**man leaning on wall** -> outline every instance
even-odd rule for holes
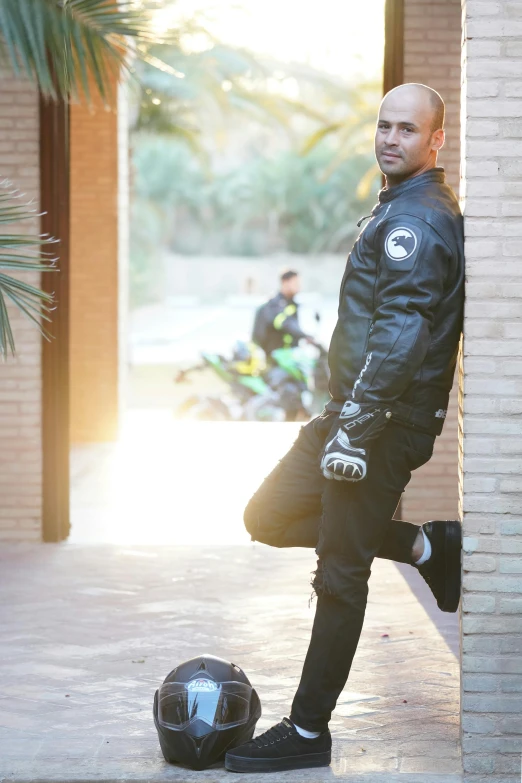
[[[411,564],[424,576],[442,611],[456,612],[460,598],[461,529],[458,521],[431,521],[420,527],[392,518],[412,472],[430,459],[436,438],[442,431],[455,369],[463,315],[464,283],[463,225],[457,198],[445,181],[444,169],[437,167],[437,155],[444,142],[444,104],[440,95],[425,85],[407,84],[388,92],[380,106],[374,150],[387,184],[351,251],[341,285],[339,315],[329,351],[331,400],[322,414],[303,428],[295,444],[254,495],[245,512],[245,524],[253,539],[274,546],[316,546],[318,562],[313,584],[318,598],[312,634],[300,682],[289,716],[250,742],[226,753],[226,768],[238,772],[266,772],[328,765],[331,757],[330,717],[349,674],[363,624],[372,561],[376,556]]]

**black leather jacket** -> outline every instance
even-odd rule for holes
[[[252,335],[252,341],[261,346],[268,357],[272,351],[282,347],[294,347],[298,345],[300,339],[306,337],[299,324],[298,304],[292,299],[288,299],[280,292],[257,310],[255,317]]]
[[[330,390],[333,399],[326,409],[339,410],[344,400],[353,399],[358,402],[384,402],[389,404],[395,419],[440,435],[444,421],[455,368],[462,325],[464,293],[463,223],[457,199],[445,180],[444,169],[436,168],[393,187],[381,190],[369,221],[359,235],[349,256],[341,286],[338,319],[332,338],[329,354],[331,374]]]

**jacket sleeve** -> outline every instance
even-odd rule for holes
[[[251,338],[253,342],[262,347],[265,340],[267,327],[267,320],[263,305],[256,310]]]
[[[430,345],[435,310],[441,300],[452,257],[451,251],[442,238],[429,224],[420,219],[407,215],[395,216],[380,226],[374,242],[375,251],[380,258],[375,294],[374,313],[361,369],[353,387],[352,398],[358,402],[392,402],[402,395],[420,368]]]
[[[298,312],[297,305],[293,303],[289,303],[279,312],[275,316],[273,320],[273,325],[276,330],[289,334],[294,338],[298,340],[307,336],[302,330],[299,324],[298,317]]]

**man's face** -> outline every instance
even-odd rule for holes
[[[375,153],[381,171],[387,178],[389,184],[396,184],[433,167],[436,163],[437,152],[444,140],[443,130],[432,131],[433,117],[433,110],[428,98],[423,93],[413,89],[403,89],[387,96],[381,106],[375,136]]]
[[[292,298],[300,292],[301,288],[300,277],[296,275],[282,282],[282,291],[287,298]]]

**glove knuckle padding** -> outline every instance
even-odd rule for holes
[[[342,427],[338,427],[335,435],[326,445],[321,462],[321,468],[326,479],[331,479],[353,481],[358,481],[366,477],[366,453],[364,449],[360,449],[352,445],[348,436]]]
[[[328,437],[321,462],[321,468],[325,478],[350,481],[360,481],[366,477],[368,456],[367,444],[375,439],[385,427],[390,415],[389,411],[386,406],[373,403],[360,404],[350,400],[345,403],[338,419]]]

